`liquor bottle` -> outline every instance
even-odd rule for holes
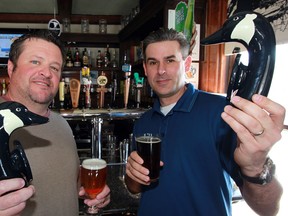
[[[69,46],[67,51],[66,58],[66,67],[73,67],[73,62],[71,49]]]
[[[77,47],[76,48],[74,58],[74,66],[76,67],[80,67],[81,66],[81,62],[80,53]]]
[[[115,48],[112,52],[112,59],[110,63],[111,67],[115,68],[118,67],[118,61],[116,59],[116,52]]]
[[[92,67],[92,60],[91,55],[92,57],[91,51],[89,48],[87,51],[88,59],[89,68],[90,67]]]
[[[102,63],[103,63],[102,59],[101,50],[98,50],[98,53],[96,59],[96,66],[98,67],[102,67]]]
[[[192,35],[193,26],[194,22],[194,10],[195,0],[188,0],[188,8],[186,17],[184,25],[184,34],[187,40],[188,41],[190,42]]]
[[[107,45],[104,58],[104,67],[108,67],[108,65],[109,65],[111,60],[111,56],[109,50],[109,46],[107,43]]]
[[[85,48],[82,55],[82,66],[85,67],[89,67],[89,59],[87,49]]]

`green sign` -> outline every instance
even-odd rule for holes
[[[183,32],[184,28],[185,21],[187,13],[187,4],[184,2],[183,1],[179,2],[176,6],[175,11],[175,30],[179,32]]]

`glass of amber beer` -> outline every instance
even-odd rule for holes
[[[147,133],[145,134],[138,134],[135,136],[137,152],[139,155],[143,160],[144,161],[143,166],[149,170],[149,173],[150,181],[153,182],[157,181],[159,178],[160,170],[160,166],[161,146],[161,139],[159,135],[155,135]]]
[[[96,158],[91,158],[83,160],[81,167],[81,184],[84,188],[86,193],[86,196],[92,199],[96,198],[96,197],[104,188],[106,183],[107,169],[107,164],[105,160]],[[99,209],[95,206],[90,206],[92,207],[88,207],[87,212],[89,214],[97,214],[99,213]]]

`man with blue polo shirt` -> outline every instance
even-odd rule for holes
[[[160,29],[150,34],[143,42],[143,50],[144,58],[143,67],[149,83],[157,96],[153,107],[148,111],[135,123],[134,134],[143,133],[159,133],[162,139],[161,152],[161,167],[159,180],[155,182],[150,182],[148,169],[144,168],[142,159],[135,150],[130,154],[126,168],[126,176],[125,181],[129,190],[133,193],[142,193],[138,212],[138,216],[181,215],[231,215],[231,204],[233,188],[232,178],[236,183],[241,191],[243,197],[255,212],[259,214],[275,215],[278,210],[278,205],[283,189],[274,176],[274,166],[272,160],[267,156],[273,144],[279,141],[286,109],[261,95],[253,95],[252,102],[236,96],[231,101],[234,106],[229,105],[226,98],[197,90],[190,84],[185,83],[185,72],[190,68],[191,60],[189,53],[189,46],[183,34],[171,29]],[[262,173],[268,174],[263,178]],[[269,114],[264,110],[268,110]]]

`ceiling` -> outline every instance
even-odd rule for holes
[[[135,0],[72,0],[72,9],[71,14],[79,14],[102,15],[125,15],[129,14],[132,8],[138,5],[139,1]],[[59,3],[55,0],[2,0],[1,1],[0,13],[42,13],[49,14],[54,13],[54,7],[56,12],[58,14],[58,4],[61,4],[61,0],[59,0]]]
[[[130,14],[133,8],[139,5],[139,0],[23,0],[1,0],[0,15],[0,22],[42,22],[46,22],[47,16],[51,17],[55,15],[57,19],[61,19],[65,17],[68,17],[75,22],[80,22],[81,17],[98,16],[118,16],[119,21],[119,16],[126,15]],[[111,18],[110,23],[116,22],[115,19]]]

